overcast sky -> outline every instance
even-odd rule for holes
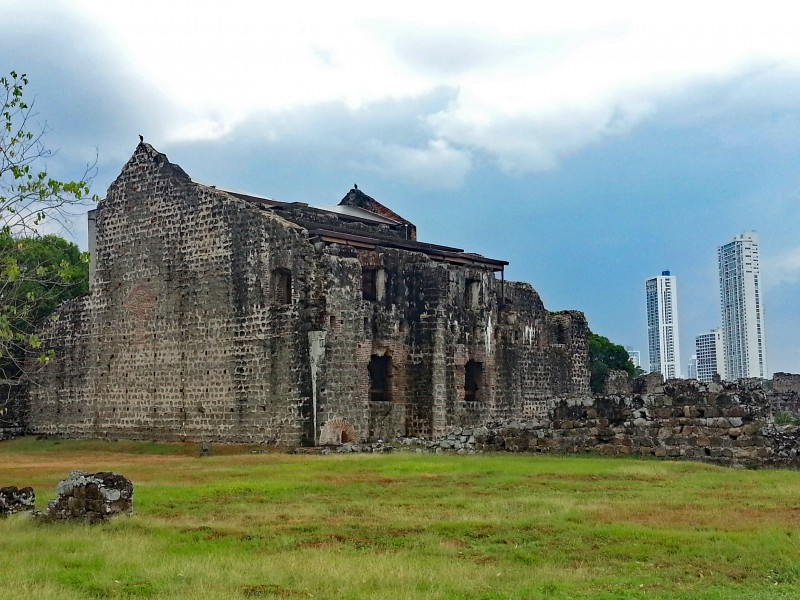
[[[39,119],[50,126],[49,145],[60,150],[47,168],[62,179],[79,176],[85,163],[99,157],[94,189],[101,197],[134,149],[140,134],[196,180],[283,200],[331,206],[354,184],[418,225],[420,240],[459,247],[512,262],[506,277],[533,283],[550,310],[573,308],[585,311],[593,331],[647,353],[644,281],[666,269],[678,276],[683,374],[697,335],[720,325],[716,249],[741,232],[757,230],[760,241],[769,371],[800,372],[800,11],[793,2],[531,2],[454,3],[415,2],[305,2],[281,3],[139,0],[135,2],[7,0],[0,3],[0,72],[27,72]],[[79,224],[71,235],[85,248],[85,225]]]

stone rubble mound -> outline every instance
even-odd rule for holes
[[[117,515],[132,512],[133,488],[132,482],[123,476],[110,472],[100,472],[92,474],[81,471],[73,471],[67,479],[60,481],[57,487],[58,497],[48,503],[47,511],[41,517],[50,520],[83,520],[91,522],[103,521]]]
[[[35,493],[32,487],[18,488],[14,486],[0,487],[0,516],[4,516],[20,512],[33,511],[35,504]]]

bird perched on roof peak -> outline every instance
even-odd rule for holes
[[[355,182],[353,188],[354,190],[358,190],[358,186]]]
[[[140,143],[143,143],[144,139],[143,140],[143,135],[139,134]]]

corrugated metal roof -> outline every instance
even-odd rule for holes
[[[312,207],[318,209],[343,215],[384,224],[397,225],[402,224],[398,221],[384,217],[363,209],[356,207],[344,205],[337,205],[335,206],[320,206]]]

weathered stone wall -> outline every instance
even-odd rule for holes
[[[422,443],[429,448],[466,452],[491,451],[534,452],[572,454],[591,452],[608,455],[632,455],[690,459],[742,466],[800,466],[798,454],[800,427],[776,427],[772,417],[770,392],[766,392],[760,385],[703,383],[692,380],[670,380],[665,383],[650,376],[640,380],[638,393],[555,401],[542,418],[491,424],[472,428],[457,428],[442,439]]]
[[[27,387],[18,380],[0,380],[0,441],[20,436],[26,432],[27,403]]]
[[[437,438],[456,426],[472,426],[489,420],[541,413],[546,399],[579,396],[588,392],[586,321],[580,312],[548,314],[531,286],[498,281],[492,264],[466,256],[458,265],[416,250],[396,247],[409,231],[381,223],[373,226],[374,243],[331,243],[309,234],[312,225],[335,229],[335,216],[300,205],[256,201],[197,184],[150,146],[141,144],[96,210],[94,278],[91,294],[62,307],[57,320],[40,333],[43,341],[55,350],[57,359],[41,369],[30,391],[29,427],[32,432],[77,437],[114,437],[268,443],[286,446],[393,438],[408,435]],[[370,368],[388,364],[383,393],[371,389]],[[370,230],[367,221],[339,226],[361,235]],[[375,289],[366,295],[363,282],[371,272]],[[382,237],[395,240],[381,246]]]
[[[771,382],[769,397],[772,409],[778,420],[787,420],[797,424],[800,420],[800,375],[785,373],[775,373]]]
[[[795,374],[779,372],[774,374],[771,385],[772,391],[777,393],[800,394],[800,374]]]
[[[97,229],[95,279],[91,294],[62,310],[59,320],[43,333],[59,357],[42,370],[31,392],[30,429],[37,433],[68,435],[273,442],[279,444],[298,444],[312,436],[302,407],[309,374],[298,364],[308,342],[303,324],[307,303],[303,296],[313,254],[300,229],[272,213],[260,211],[231,196],[195,183],[162,156],[144,144],[129,162],[96,211]],[[272,303],[274,279],[282,268],[295,274],[290,303]]]
[[[342,430],[341,421],[353,425],[356,441],[390,439],[405,435],[436,438],[454,426],[472,425],[531,410],[531,402],[553,397],[554,389],[568,397],[587,391],[585,336],[588,328],[581,313],[568,314],[569,325],[576,328],[575,340],[565,340],[558,349],[566,356],[566,369],[552,369],[548,316],[532,287],[522,284],[505,283],[506,295],[516,287],[527,290],[525,298],[517,298],[517,306],[501,304],[503,287],[490,272],[475,267],[457,269],[419,254],[395,249],[357,250],[332,244],[323,251],[321,270],[325,274],[319,296],[324,299],[319,318],[320,328],[311,333],[321,351],[315,374],[317,427],[324,427],[329,421],[337,423],[335,430]],[[374,356],[390,358],[391,367],[386,401],[370,400],[369,362]],[[375,299],[362,298],[362,269],[381,269],[384,279]],[[480,364],[481,382],[471,396],[465,391],[467,363]],[[562,376],[570,378],[566,383],[557,383]]]

